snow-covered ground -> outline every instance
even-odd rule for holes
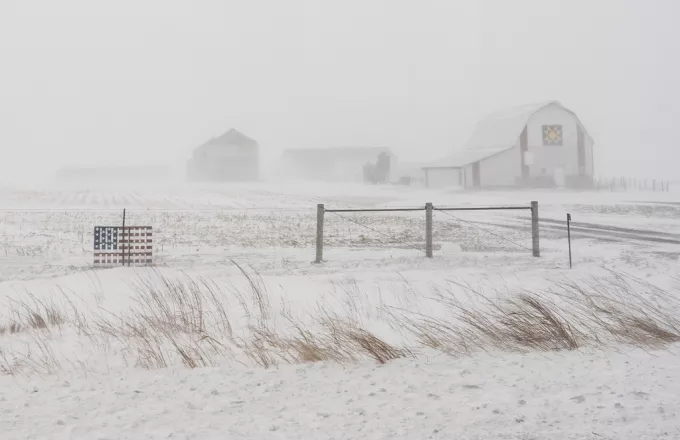
[[[680,439],[680,386],[676,354],[633,352],[575,353],[484,356],[454,360],[445,357],[401,360],[387,364],[344,367],[334,364],[310,364],[244,372],[210,368],[198,370],[130,371],[76,378],[55,376],[39,380],[5,380],[0,394],[0,431],[6,440],[43,439],[277,439],[448,439],[482,440],[494,439],[559,440]]]
[[[617,439],[680,438],[680,397],[677,346],[640,350],[628,344],[585,347],[576,351],[509,353],[501,349],[448,356],[400,328],[388,311],[447,319],[435,297],[458,297],[472,291],[497,299],[524,291],[543,292],[567,282],[587,283],[622,274],[648,284],[674,293],[680,273],[680,208],[676,193],[639,193],[520,191],[471,192],[417,188],[264,183],[249,185],[206,185],[138,188],[0,188],[0,331],[0,400],[1,439],[50,438],[308,438]],[[218,292],[231,328],[218,330],[220,319],[212,316],[197,335],[183,335],[181,343],[201,354],[200,368],[191,370],[173,348],[164,347],[162,363],[142,350],[144,337],[111,335],[142,315],[144,283],[162,286],[167,280],[206,283]],[[403,357],[378,366],[369,354],[350,362],[300,363],[281,357],[269,362],[252,358],[253,330],[285,331],[294,320],[314,328],[322,311],[347,320],[403,351]],[[434,212],[435,259],[424,258],[425,212],[326,215],[324,265],[313,265],[317,203],[329,208],[420,207],[431,201],[437,207],[491,206],[528,206],[533,199],[540,203],[542,258],[532,258],[529,211]],[[156,268],[91,269],[93,226],[119,224],[125,208],[128,224],[153,225]],[[7,326],[52,307],[67,315],[66,322],[14,332]],[[564,218],[571,212],[574,268],[569,270]],[[226,340],[250,341],[248,347],[215,348]],[[264,291],[267,311],[253,297]]]

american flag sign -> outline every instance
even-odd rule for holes
[[[94,232],[94,266],[148,265],[153,264],[153,232],[151,226],[96,226]]]

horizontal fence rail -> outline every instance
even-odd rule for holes
[[[531,206],[509,206],[487,207],[438,207],[434,206],[433,209],[439,211],[479,211],[502,210],[532,210]]]
[[[427,209],[424,207],[420,208],[381,208],[359,209],[360,208],[354,209],[325,209],[325,212],[334,213],[342,213],[365,212],[407,212],[424,211]]]

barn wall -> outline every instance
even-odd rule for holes
[[[510,149],[484,159],[480,163],[480,176],[481,174],[480,184],[482,187],[503,186],[511,186],[516,185],[518,180],[521,176],[521,155],[518,140],[515,146]],[[472,182],[472,169],[470,169],[470,182]]]
[[[283,176],[286,180],[297,181],[333,181],[333,163],[326,158],[320,155],[297,155],[295,156],[285,156],[283,162]]]
[[[257,147],[249,146],[207,144],[195,150],[187,166],[188,177],[192,180],[207,181],[253,181],[259,179],[259,156]]]
[[[528,124],[528,151],[533,155],[533,164],[529,165],[530,175],[533,178],[544,176],[548,177],[555,176],[559,169],[563,170],[565,176],[578,175],[578,151],[577,147],[578,131],[578,120],[572,113],[554,104],[545,107],[532,116]],[[543,146],[543,125],[557,125],[562,125],[563,146]],[[586,165],[590,160],[590,155],[586,146]],[[587,136],[586,141],[590,141]]]
[[[473,170],[472,164],[468,164],[460,171],[463,172],[463,178],[464,186],[465,188],[469,188],[473,187],[472,168]]]
[[[318,150],[311,150],[307,153],[284,154],[282,162],[282,177],[287,180],[296,181],[314,181],[363,183],[363,169],[365,164],[369,162],[375,164],[379,155],[373,151],[347,152],[320,149]],[[389,180],[396,180],[398,161],[396,155],[390,154],[390,173]]]
[[[354,182],[359,183],[363,181],[363,166],[366,164],[362,160],[350,158],[334,158],[330,156],[317,155],[319,156],[285,158],[283,166],[284,177],[286,180],[303,181],[346,182]]]
[[[460,186],[459,178],[461,171],[454,169],[429,169],[428,179],[429,177],[428,186],[431,188],[435,188],[456,187]]]
[[[188,175],[191,180],[216,181],[252,181],[257,180],[259,176],[258,164],[257,159],[241,158],[226,161],[222,160],[202,161],[191,160],[188,165]]]
[[[360,157],[344,157],[340,156],[332,160],[332,170],[327,179],[338,182],[346,182],[359,183],[363,182],[363,168],[366,163],[371,161]],[[371,163],[375,163],[374,159]]]
[[[474,163],[472,163],[467,165],[464,169],[464,176],[463,178],[465,183],[464,184],[465,187],[470,188],[474,187],[473,171]],[[481,166],[480,164],[480,168],[481,170]]]
[[[594,155],[593,151],[594,143],[592,139],[591,139],[589,135],[585,134],[585,129],[584,131],[585,136],[586,158],[586,173],[590,176],[594,176]]]

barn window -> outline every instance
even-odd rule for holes
[[[561,125],[542,125],[543,141],[543,146],[563,146],[563,131]]]

